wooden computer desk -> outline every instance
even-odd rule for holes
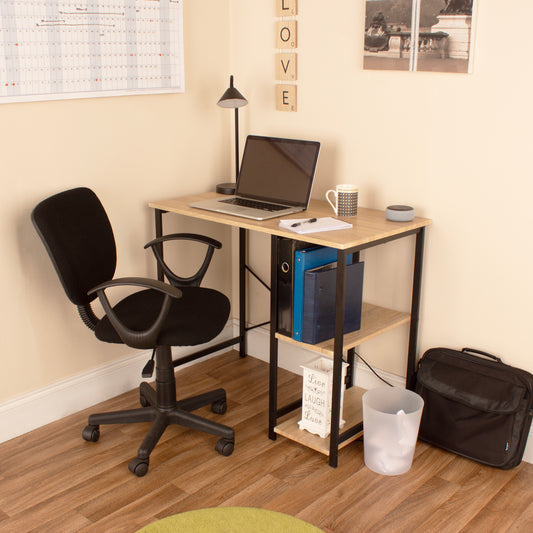
[[[214,347],[217,349],[239,343],[241,356],[246,355],[246,334],[245,313],[246,305],[245,282],[246,272],[250,270],[246,264],[246,232],[250,230],[271,235],[270,358],[269,387],[269,437],[273,440],[280,434],[327,455],[331,466],[337,466],[339,449],[360,436],[362,432],[362,419],[361,396],[364,391],[350,383],[345,393],[343,418],[347,421],[341,434],[339,427],[340,421],[341,389],[343,351],[347,350],[347,361],[353,368],[354,360],[354,347],[379,335],[403,324],[410,323],[406,377],[406,386],[412,389],[414,385],[425,227],[431,224],[431,220],[419,217],[410,222],[391,222],[386,220],[384,211],[364,208],[359,208],[357,216],[348,220],[354,225],[352,229],[300,235],[279,227],[279,217],[262,222],[188,207],[191,202],[221,196],[214,193],[205,193],[178,198],[150,202],[149,206],[155,209],[156,236],[162,236],[162,214],[174,213],[239,228],[239,336]],[[279,237],[286,237],[335,248],[338,252],[336,296],[335,335],[333,339],[316,345],[302,345],[309,349],[333,358],[333,374],[331,432],[329,438],[323,439],[298,427],[300,401],[279,407],[277,389],[278,341],[303,344],[277,332],[277,264]],[[344,335],[343,326],[345,299],[345,274],[347,254],[356,254],[354,259],[358,261],[359,251],[412,235],[416,236],[410,314],[364,303],[361,330]],[[288,218],[307,218],[332,216],[331,206],[325,201],[312,200],[307,211],[293,215]],[[278,425],[278,419],[283,417],[284,421]]]

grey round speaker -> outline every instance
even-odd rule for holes
[[[413,220],[414,216],[414,208],[410,206],[404,205],[392,205],[387,207],[385,212],[387,220],[400,222],[405,221],[409,221]]]

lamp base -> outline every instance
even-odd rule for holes
[[[235,182],[229,182],[227,183],[223,183],[217,184],[216,188],[216,192],[220,194],[231,195],[235,194],[236,184]]]

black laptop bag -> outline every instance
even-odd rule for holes
[[[416,392],[425,400],[418,438],[427,442],[476,461],[495,467],[507,469],[517,466],[521,462],[530,429],[533,413],[533,377],[530,373],[504,364],[501,359],[490,354],[466,347],[461,351],[445,348],[428,349],[420,360],[417,372]]]

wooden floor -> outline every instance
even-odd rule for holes
[[[215,437],[175,427],[168,429],[152,454],[149,473],[138,479],[126,468],[147,430],[147,424],[102,427],[99,443],[84,442],[80,436],[89,411],[76,414],[0,445],[0,532],[132,532],[156,519],[192,509],[217,506],[249,506],[281,511],[308,521],[327,532],[480,531],[533,531],[533,465],[525,463],[508,472],[483,466],[418,442],[412,469],[407,473],[393,478],[379,475],[364,467],[362,441],[352,443],[341,451],[338,469],[329,468],[326,457],[280,437],[274,442],[267,439],[267,364],[250,357],[243,359],[231,352],[178,372],[178,388],[187,395],[224,385],[228,393],[228,411],[224,416],[211,414],[208,409],[197,411],[235,427],[236,445],[233,455],[225,458],[214,451]],[[97,406],[89,412],[138,407],[138,392],[133,391]],[[284,401],[301,387],[300,378],[283,371],[280,378]]]

